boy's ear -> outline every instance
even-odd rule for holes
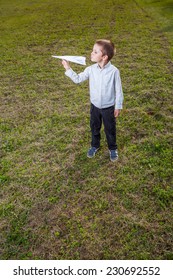
[[[108,61],[108,55],[104,55],[103,57],[104,61]]]

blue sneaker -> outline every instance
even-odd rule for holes
[[[88,158],[93,158],[98,150],[99,148],[92,147],[88,150],[87,155]]]
[[[110,160],[113,162],[117,160],[118,158],[118,150],[111,150],[109,151],[110,153]]]

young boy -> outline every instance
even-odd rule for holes
[[[77,84],[89,79],[90,99],[91,103],[90,116],[90,125],[92,134],[91,147],[88,151],[87,157],[91,158],[94,157],[100,146],[100,133],[102,122],[103,121],[111,161],[116,161],[118,158],[118,153],[116,141],[116,117],[118,117],[122,108],[123,98],[123,94],[120,76],[119,71],[116,67],[112,65],[110,61],[114,55],[115,52],[114,45],[111,41],[103,39],[95,42],[91,56],[91,61],[96,63],[91,66],[87,67],[82,73],[78,74],[73,71],[67,61],[63,60],[62,63],[66,70],[65,75],[69,77],[73,82]]]

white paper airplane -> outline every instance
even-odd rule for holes
[[[86,57],[80,56],[56,56],[52,55],[52,57],[57,58],[62,60],[66,60],[71,62],[83,65],[86,65]]]

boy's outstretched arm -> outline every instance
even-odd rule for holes
[[[65,60],[62,60],[62,64],[66,70],[65,75],[71,79],[74,83],[78,84],[88,79],[89,77],[89,73],[88,68],[90,67],[88,67],[83,71],[85,72],[80,72],[82,73],[78,74],[72,70],[72,68],[70,66],[69,62]]]
[[[62,64],[66,70],[70,69],[70,65],[68,61],[64,60],[62,60]]]

